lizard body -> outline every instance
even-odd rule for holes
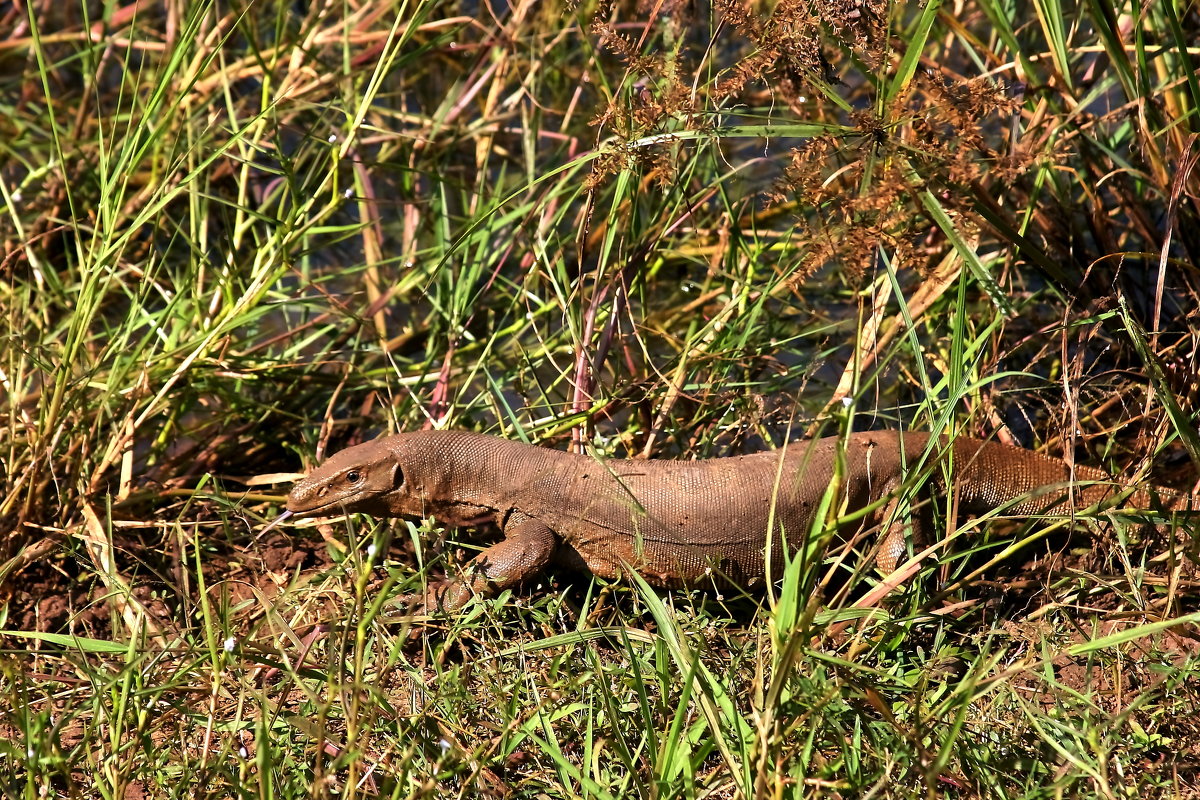
[[[692,585],[706,580],[752,587],[769,575],[780,575],[785,547],[792,552],[807,539],[843,454],[839,499],[844,513],[874,509],[854,523],[862,530],[890,521],[897,494],[930,443],[930,434],[881,431],[797,442],[775,451],[706,460],[601,460],[468,432],[424,431],[387,436],[336,453],[294,486],[286,507],[292,516],[311,516],[355,512],[412,519],[433,517],[456,526],[491,519],[499,525],[505,538],[473,559],[463,581],[453,581],[438,591],[437,602],[449,610],[463,605],[473,592],[494,592],[531,578],[552,562],[585,568],[600,577],[615,578],[632,569],[659,586]],[[931,451],[929,486],[954,498],[959,514],[980,514],[1002,508],[1007,515],[1063,514],[1118,498],[1131,508],[1190,509],[1190,496],[1154,487],[1125,492],[1104,472],[1002,444],[960,437]],[[882,570],[889,573],[908,552],[904,526],[891,523],[876,560]],[[911,521],[919,536],[920,513]]]

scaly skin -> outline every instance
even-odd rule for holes
[[[296,516],[334,515],[351,512],[415,519],[432,517],[455,526],[491,519],[501,527],[505,538],[473,559],[464,579],[440,586],[432,600],[445,609],[457,609],[474,593],[492,593],[532,578],[552,562],[583,568],[610,579],[632,569],[659,586],[691,585],[707,581],[751,587],[780,572],[784,548],[792,550],[812,532],[819,506],[832,481],[843,440],[836,437],[793,443],[782,449],[752,455],[694,461],[596,459],[468,432],[424,431],[384,437],[336,453],[293,487],[286,506]],[[1172,510],[1190,509],[1192,497],[1156,487],[1126,492],[1099,469],[1075,467],[1031,451],[960,437],[922,459],[930,438],[926,433],[868,432],[846,437],[839,498],[841,515],[873,508],[849,527],[864,530],[889,523],[876,559],[882,571],[890,573],[908,552],[906,526],[893,520],[897,492],[921,463],[931,476],[926,488],[953,496],[959,514],[980,514],[1000,509],[1007,515],[1065,514],[1116,499],[1129,508]],[[908,521],[914,536],[921,537],[922,513]]]

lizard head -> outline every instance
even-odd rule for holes
[[[403,486],[404,477],[396,454],[377,440],[348,448],[340,451],[322,463],[304,478],[295,484],[288,497],[286,506],[290,516],[311,516],[352,512],[379,512],[386,504],[386,496]]]

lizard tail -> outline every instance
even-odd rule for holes
[[[1085,466],[1072,466],[1061,460],[1038,453],[993,442],[961,438],[954,441],[951,469],[952,485],[939,488],[956,494],[960,512],[968,514],[981,514],[999,510],[1008,516],[1064,515],[1094,507],[1114,504],[1126,509],[1164,512],[1179,511],[1200,511],[1200,497],[1166,488],[1150,485],[1132,491],[1103,470]],[[877,556],[877,565],[885,574],[893,571],[908,555],[908,539],[920,540],[921,519],[913,517],[911,536],[907,525],[897,521],[886,531]],[[890,504],[881,518],[892,518]]]
[[[954,443],[956,485],[964,511],[972,513],[984,513],[998,509],[1013,516],[1035,516],[1041,514],[1065,514],[1112,502],[1131,509],[1170,510],[1185,508],[1191,498],[1186,494],[1159,487],[1140,488],[1131,493],[1120,481],[1102,470],[1085,466],[1072,466],[1057,458],[993,442],[960,439]]]

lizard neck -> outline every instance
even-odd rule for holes
[[[572,456],[563,452],[524,444],[486,435],[460,431],[424,431],[396,435],[385,440],[405,476],[401,488],[386,498],[391,515],[413,517],[432,516],[454,525],[470,524],[486,517],[500,517],[514,508],[521,508],[521,494],[545,476],[567,478],[570,473]]]

